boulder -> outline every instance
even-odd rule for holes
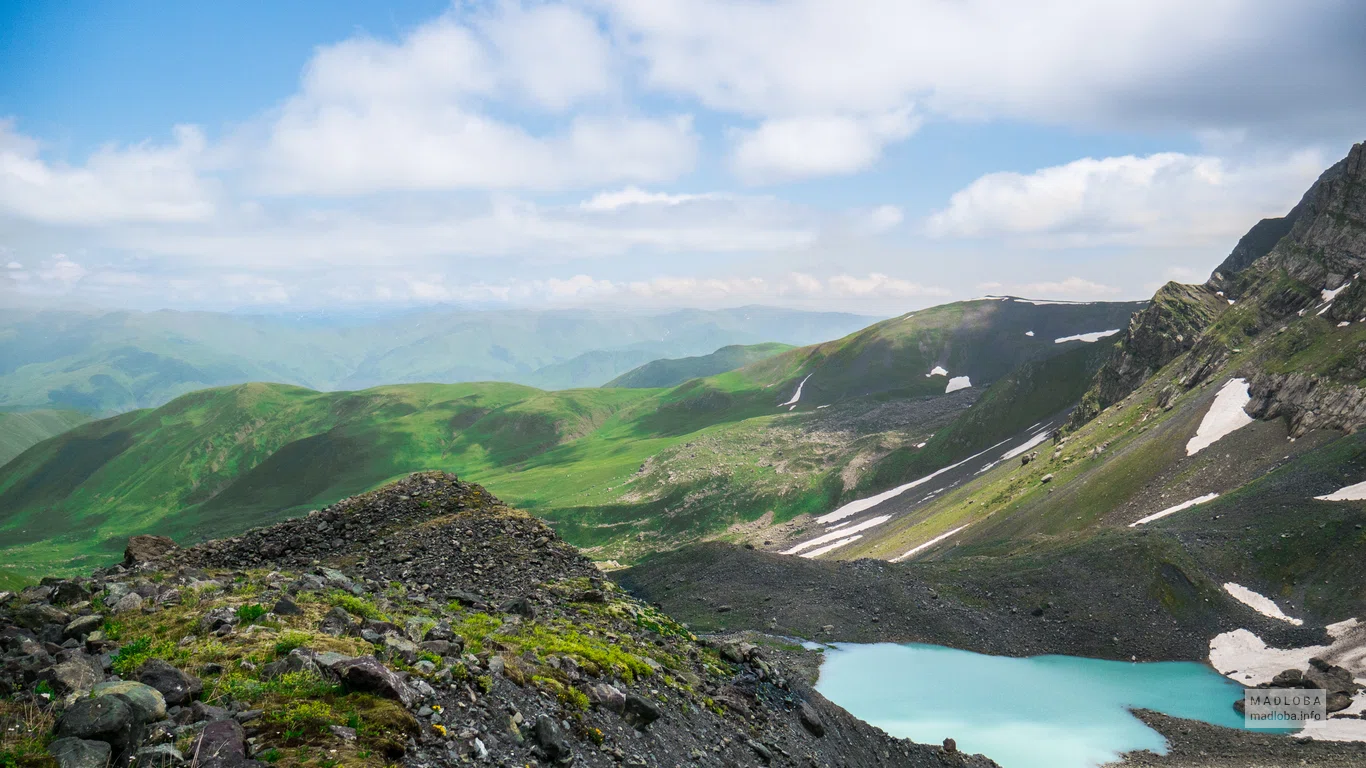
[[[144,598],[136,592],[130,591],[122,596],[111,607],[114,614],[121,614],[141,610],[144,603]]]
[[[627,693],[623,705],[622,716],[626,721],[639,729],[643,730],[660,717],[662,713],[657,704],[635,693]]]
[[[100,683],[94,686],[91,694],[95,699],[116,696],[127,701],[134,711],[140,723],[144,724],[158,721],[166,718],[166,702],[160,691],[148,685],[138,682],[125,680]]]
[[[626,695],[621,691],[608,683],[597,683],[587,687],[585,692],[590,702],[602,708],[619,713],[623,711],[626,701]]]
[[[199,678],[190,675],[161,659],[150,659],[136,672],[138,681],[155,689],[161,693],[167,705],[176,706],[185,705],[202,693],[203,685]]]
[[[528,619],[536,619],[536,608],[529,598],[523,596],[510,599],[499,606],[499,612],[513,614],[522,616]]]
[[[106,768],[111,761],[112,751],[109,742],[89,740],[72,737],[56,739],[48,745],[48,751],[60,768]]]
[[[349,691],[372,693],[381,697],[397,701],[410,708],[416,698],[399,676],[372,657],[359,657],[336,662],[331,668],[338,676],[343,686]]]
[[[410,640],[395,633],[389,633],[383,637],[386,658],[399,658],[408,664],[412,664],[418,659],[418,646]]]
[[[124,563],[125,567],[131,567],[154,560],[178,548],[173,540],[165,536],[147,535],[139,535],[129,539],[125,552]]]
[[[101,628],[104,622],[104,616],[100,614],[93,614],[72,619],[63,629],[63,638],[82,640],[92,632]]]
[[[1327,694],[1326,707],[1327,713],[1335,713],[1347,709],[1352,706],[1353,700],[1351,695],[1338,691],[1334,691]]]
[[[135,754],[134,764],[139,768],[171,768],[182,765],[186,762],[182,753],[171,744],[160,744],[141,748]]]
[[[54,606],[44,603],[30,603],[19,608],[14,614],[14,623],[21,627],[33,630],[37,630],[49,624],[58,624],[64,626],[72,620],[70,614]]]
[[[272,609],[273,613],[279,616],[287,616],[300,615],[304,612],[289,596],[285,595],[280,598]]]
[[[269,680],[288,673],[310,673],[316,675],[321,675],[321,671],[318,665],[309,653],[301,649],[292,649],[285,658],[267,664],[262,667],[261,675],[262,679]]]
[[[43,678],[49,682],[56,694],[64,698],[71,698],[89,693],[100,680],[91,665],[82,661],[73,660],[60,663],[43,672]]]
[[[537,717],[533,730],[533,737],[545,758],[552,763],[567,763],[573,761],[573,754],[571,746],[568,741],[560,732],[553,718],[543,714]]]
[[[190,752],[194,757],[197,768],[229,768],[242,765],[246,760],[245,730],[242,725],[231,719],[212,721],[206,725],[193,743]]]
[[[64,713],[58,723],[55,735],[60,739],[72,738],[76,739],[106,742],[117,752],[121,753],[140,742],[142,734],[142,724],[134,707],[126,698],[116,696],[77,699]]]
[[[323,618],[317,630],[324,634],[339,637],[354,632],[356,625],[350,614],[340,607],[335,607]]]
[[[802,725],[813,735],[817,737],[823,737],[825,733],[825,727],[822,719],[819,714],[810,703],[803,701],[799,708],[799,719]]]
[[[55,585],[51,600],[58,605],[69,605],[90,599],[90,591],[78,581],[72,580],[65,580]]]

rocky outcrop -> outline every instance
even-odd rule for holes
[[[1193,347],[1204,333],[1228,307],[1227,301],[1207,287],[1169,282],[1156,293],[1151,304],[1133,316],[1123,337],[1114,352],[1097,373],[1092,385],[1071,417],[1070,426],[1074,428],[1084,424],[1105,408],[1127,396],[1163,367]]]
[[[155,535],[139,535],[131,538],[126,545],[124,563],[125,567],[133,567],[143,563],[150,562],[176,549],[177,545],[170,537]]]
[[[1356,386],[1335,383],[1326,379],[1299,373],[1279,374],[1262,372],[1254,376],[1250,383],[1251,401],[1245,409],[1249,414],[1260,419],[1286,418],[1291,437],[1300,437],[1314,429],[1334,429],[1352,433],[1366,426],[1366,390]]]

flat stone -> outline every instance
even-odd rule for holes
[[[92,691],[92,696],[97,698],[117,695],[127,700],[142,724],[160,721],[166,717],[166,702],[160,691],[148,685],[133,681],[113,681],[96,684]]]
[[[56,739],[48,745],[48,752],[56,761],[60,768],[106,768],[110,763],[112,756],[112,750],[109,742],[89,740],[72,737]]]

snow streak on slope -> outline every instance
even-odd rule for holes
[[[866,520],[854,525],[808,540],[782,552],[782,554],[790,555],[797,554],[807,549],[834,541],[840,538],[875,527],[891,519],[891,515],[883,515]]]
[[[1303,620],[1290,617],[1284,613],[1275,602],[1260,594],[1236,583],[1228,582],[1223,585],[1226,592],[1239,601],[1265,616],[1287,622],[1294,625],[1299,626],[1303,624]]]
[[[1229,434],[1256,421],[1245,412],[1244,408],[1251,401],[1250,388],[1245,378],[1235,378],[1227,382],[1219,391],[1197,430],[1196,435],[1189,440],[1186,447],[1187,455],[1192,456]]]
[[[779,405],[778,407],[783,407],[788,406],[790,410],[799,402],[805,382],[814,374],[809,374],[802,379],[792,398],[788,401]]]
[[[1085,333],[1055,339],[1055,343],[1058,344],[1074,341],[1080,341],[1088,343],[1093,343],[1099,340],[1119,333],[1121,329],[1111,329],[1113,330]]]
[[[1218,497],[1219,493],[1210,493],[1167,508],[1156,513],[1149,515],[1129,524],[1129,527],[1133,528],[1165,517],[1188,508],[1210,501]]]
[[[925,542],[911,549],[899,556],[893,559],[892,562],[901,562],[926,549],[946,539],[967,527],[967,524],[949,531]]]
[[[853,542],[863,538],[862,534],[858,534],[843,539],[803,554],[801,556],[805,558],[815,558]]]
[[[818,523],[828,525],[866,510],[902,494],[906,491],[921,485],[942,474],[957,468],[1008,442],[1008,440],[998,443],[957,463],[944,468],[926,476],[867,498],[852,501],[816,519]]]
[[[1344,487],[1330,494],[1314,497],[1318,500],[1329,501],[1353,501],[1366,500],[1366,482],[1361,482],[1356,484]]]

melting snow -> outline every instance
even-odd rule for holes
[[[1033,337],[1035,335],[1034,331],[1030,330],[1032,331],[1027,331],[1026,330],[1025,335],[1029,337]]]
[[[1331,307],[1333,303],[1330,302],[1317,312],[1315,316],[1321,316],[1327,312]]]
[[[1188,456],[1192,456],[1231,433],[1256,421],[1245,412],[1244,408],[1251,399],[1250,388],[1245,378],[1235,378],[1225,383],[1218,393],[1199,426],[1196,435],[1189,440],[1186,447]]]
[[[1341,328],[1342,327],[1346,327],[1350,325],[1350,321],[1342,321],[1337,324],[1337,327]]]
[[[871,508],[883,502],[896,497],[911,489],[921,485],[942,474],[965,464],[998,447],[1008,441],[1002,441],[981,452],[926,476],[867,498],[856,500],[848,503],[827,514],[817,518],[816,522],[827,525]]]
[[[834,541],[847,535],[860,532],[880,525],[891,519],[891,515],[882,515],[861,522],[852,526],[808,540],[782,552],[787,555],[797,554],[807,549]]]
[[[860,539],[864,537],[860,534],[841,539],[835,542],[803,554],[801,556],[805,558],[815,558]]]
[[[1217,671],[1246,686],[1254,686],[1264,682],[1270,682],[1275,675],[1289,668],[1306,669],[1310,658],[1317,656],[1328,650],[1329,646],[1312,646],[1295,649],[1280,649],[1268,647],[1257,635],[1246,629],[1238,629],[1215,636],[1210,643],[1210,663]]]
[[[945,391],[946,394],[959,390],[971,387],[971,382],[969,376],[960,376],[958,377],[952,377],[947,384]]]
[[[968,526],[964,525],[949,531],[919,545],[911,549],[899,556],[893,559],[892,562],[900,562],[946,539],[967,527]]]
[[[1228,582],[1222,586],[1231,596],[1263,615],[1299,626],[1303,624],[1303,620],[1290,617],[1281,611],[1275,602],[1262,595],[1236,583]]]
[[[1088,343],[1093,343],[1099,340],[1119,333],[1121,329],[1111,329],[1113,330],[1085,333],[1055,339],[1055,343],[1064,343],[1072,341],[1082,341]]]
[[[830,404],[824,404],[816,407],[817,410],[821,409],[828,408]]]
[[[1130,524],[1131,528],[1157,520],[1183,510],[1209,501],[1218,497],[1219,493],[1210,493],[1174,506],[1172,506],[1153,514],[1142,518]]]
[[[1321,292],[1321,300],[1325,302],[1332,302],[1336,297],[1339,294],[1348,287],[1352,283],[1349,281],[1335,289],[1323,289]]]
[[[937,375],[943,376],[947,376],[948,372],[946,369],[940,366],[936,366],[925,376],[928,378]]]
[[[1366,482],[1362,482],[1344,487],[1330,494],[1314,497],[1318,500],[1329,501],[1353,501],[1366,500]]]
[[[791,399],[788,401],[779,405],[778,407],[790,406],[795,407],[801,396],[803,387],[806,382],[813,374],[809,374],[803,378]]]
[[[1327,625],[1325,629],[1330,636],[1335,639],[1342,637],[1362,623],[1356,618],[1350,618],[1342,621]]]
[[[1019,446],[1006,452],[1001,458],[1002,462],[1019,456],[1046,441],[1051,434],[1045,430],[1036,434],[1027,441]]]

